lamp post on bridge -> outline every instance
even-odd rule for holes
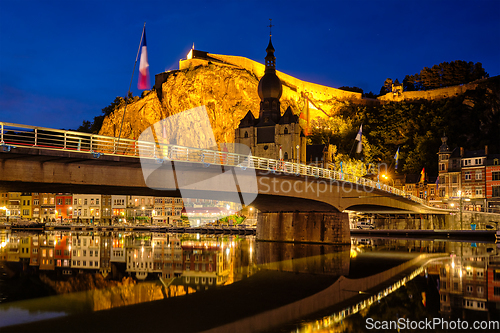
[[[386,180],[391,180],[392,182],[392,187],[395,187],[394,182],[394,180],[390,177],[385,174],[382,174],[382,178]]]
[[[459,201],[460,219],[461,230],[465,230],[463,228],[463,201],[470,201],[470,198],[463,198],[461,189],[458,191]]]

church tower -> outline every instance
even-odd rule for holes
[[[247,145],[251,150],[253,156],[263,157],[268,158],[291,162],[305,162],[306,152],[306,139],[302,130],[299,124],[299,117],[293,113],[290,107],[281,116],[280,101],[283,91],[283,87],[280,79],[276,73],[276,58],[274,54],[275,50],[273,46],[270,33],[269,43],[266,49],[267,54],[265,58],[265,73],[259,81],[258,88],[258,93],[260,100],[259,117],[255,118],[250,110],[246,114],[235,131],[235,142]]]
[[[267,54],[265,58],[265,75],[260,79],[258,87],[258,94],[261,100],[260,105],[259,119],[261,120],[260,125],[264,126],[278,123],[278,119],[280,118],[280,100],[282,93],[282,85],[281,81],[276,74],[276,58],[274,55],[275,50],[272,44],[271,37],[270,38],[269,43],[266,49]]]

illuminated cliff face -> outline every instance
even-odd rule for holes
[[[205,104],[217,142],[234,142],[234,131],[238,126],[240,121],[250,109],[256,118],[259,114],[258,78],[247,70],[233,66],[206,63],[200,66],[186,68],[182,70],[163,73],[165,79],[161,85],[161,102],[156,91],[152,90],[138,101],[127,106],[122,134],[123,138],[137,139],[141,132],[156,122],[169,116]],[[304,107],[304,100],[299,93],[284,84],[280,109],[282,115],[288,106],[291,106],[293,112],[298,115]],[[105,119],[99,134],[103,135],[118,136],[123,112],[122,108]],[[341,103],[335,98],[318,102],[325,111],[334,113]],[[321,115],[319,111],[317,115],[312,114],[311,119]]]

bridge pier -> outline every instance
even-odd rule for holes
[[[376,229],[409,230],[459,230],[463,228],[463,230],[471,230],[474,223],[476,230],[495,230],[500,229],[500,219],[499,215],[470,211],[462,212],[462,221],[460,218],[460,213],[456,212],[449,214],[398,214],[394,216],[388,213],[385,217],[382,215],[372,218]]]
[[[257,226],[257,240],[270,241],[293,242],[304,242],[334,244],[350,244],[350,234],[348,214],[339,212],[264,212],[259,214]]]

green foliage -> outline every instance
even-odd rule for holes
[[[407,75],[403,81],[403,87],[405,91],[425,90],[462,84],[471,82],[483,78],[490,77],[483,68],[481,63],[466,62],[466,61],[457,60],[449,63],[445,62],[441,63],[430,68],[426,67],[422,69],[419,73],[412,75]]]
[[[335,162],[337,169],[341,160],[345,163],[354,163],[354,157],[358,160],[362,158],[364,163],[384,163],[393,168],[395,151],[400,147],[398,172],[417,173],[424,167],[432,174],[437,174],[437,154],[444,132],[449,137],[448,143],[452,149],[456,147],[464,147],[469,150],[484,149],[484,145],[488,145],[491,153],[500,152],[500,133],[498,124],[500,124],[500,77],[495,77],[479,84],[478,88],[452,98],[427,102],[421,101],[409,103],[398,102],[365,106],[347,104],[340,108],[336,115],[326,120],[316,120],[312,122],[312,135],[308,138],[310,144],[332,144],[336,146]],[[363,150],[360,156],[354,153],[355,138],[360,124],[363,124]]]
[[[384,84],[381,88],[379,95],[384,95],[390,92],[392,92],[392,84],[393,82],[391,78],[387,78],[384,83]]]
[[[96,116],[92,122],[84,120],[82,124],[76,131],[80,132],[98,134],[103,124],[104,119],[112,113],[117,110],[121,107],[125,105],[125,99],[118,96],[110,105],[102,109],[102,115]],[[139,99],[139,97],[135,97],[130,93],[127,100],[127,104],[131,104]]]
[[[242,216],[234,215],[229,215],[231,216],[224,217],[218,220],[221,222],[227,224],[231,221],[233,222],[233,225],[237,225],[242,224],[246,217]]]
[[[364,93],[362,96],[362,97],[375,99],[376,98],[379,96],[375,94],[371,91],[368,93]]]

